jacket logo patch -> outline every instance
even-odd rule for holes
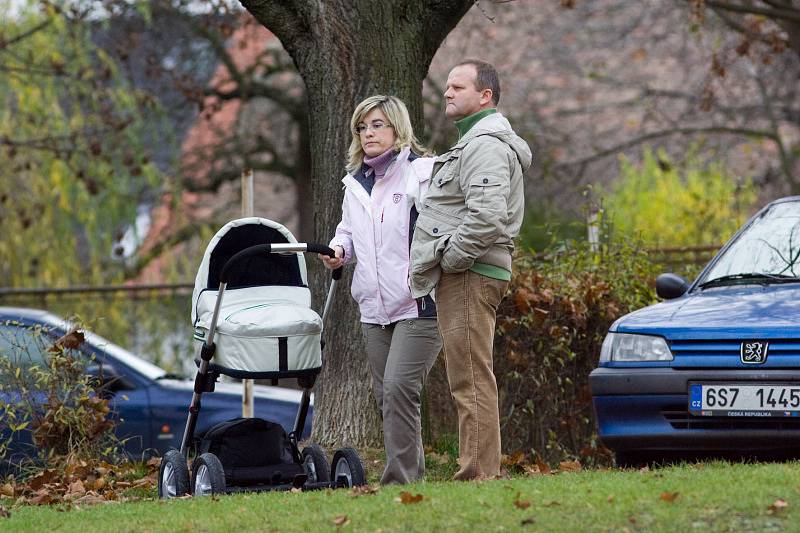
[[[398,204],[401,200],[403,196],[401,193],[394,193],[393,196],[393,202],[396,204]]]

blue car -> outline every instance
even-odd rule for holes
[[[125,442],[125,450],[130,457],[139,459],[162,454],[171,449],[180,447],[194,385],[193,381],[169,374],[165,370],[90,332],[85,332],[85,342],[78,348],[80,355],[87,357],[87,372],[101,376],[104,383],[103,393],[109,397],[113,416],[118,422],[115,435]],[[61,319],[44,311],[22,308],[0,307],[0,357],[8,358],[19,352],[19,346],[27,347],[26,355],[19,364],[25,372],[25,365],[40,363],[45,355],[42,349],[67,332],[68,325]],[[288,433],[293,429],[302,393],[291,389],[254,385],[254,416],[280,423]],[[220,422],[241,416],[242,388],[241,383],[227,383],[217,382],[213,393],[204,395],[202,412],[199,417],[195,434],[200,437],[211,427]],[[0,472],[34,455],[29,432],[23,430],[16,435],[8,453],[0,461]],[[19,395],[9,388],[10,376],[0,376],[0,405]],[[310,435],[312,410],[310,407],[302,437]],[[7,439],[10,431],[0,424],[0,439]],[[39,334],[47,337],[42,343]]]
[[[622,316],[611,327],[601,349],[599,365],[589,376],[600,441],[615,452],[619,464],[632,464],[684,455],[769,455],[795,452],[800,440],[800,197],[790,197],[771,202],[748,221],[715,256],[692,284],[673,274],[662,274],[656,281],[657,294],[665,301]]]

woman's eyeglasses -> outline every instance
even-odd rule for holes
[[[363,135],[369,130],[377,133],[378,132],[385,128],[391,128],[393,125],[382,122],[374,122],[370,125],[364,124],[358,124],[355,128],[355,133],[359,135]]]

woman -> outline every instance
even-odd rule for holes
[[[420,395],[425,379],[441,348],[441,340],[437,327],[435,305],[429,296],[416,302],[411,296],[408,279],[409,265],[409,249],[417,214],[416,207],[429,183],[433,160],[415,138],[406,107],[397,97],[380,95],[367,98],[356,107],[350,123],[353,138],[348,151],[342,217],[330,246],[335,250],[335,258],[320,256],[327,267],[332,269],[355,261],[351,293],[359,306],[376,401],[383,416],[384,441],[387,459],[380,483],[406,483],[422,478],[425,467],[420,422]]]

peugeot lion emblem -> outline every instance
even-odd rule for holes
[[[765,362],[767,358],[768,348],[769,343],[758,341],[746,341],[741,343],[740,354],[740,359],[743,364],[761,364]]]

